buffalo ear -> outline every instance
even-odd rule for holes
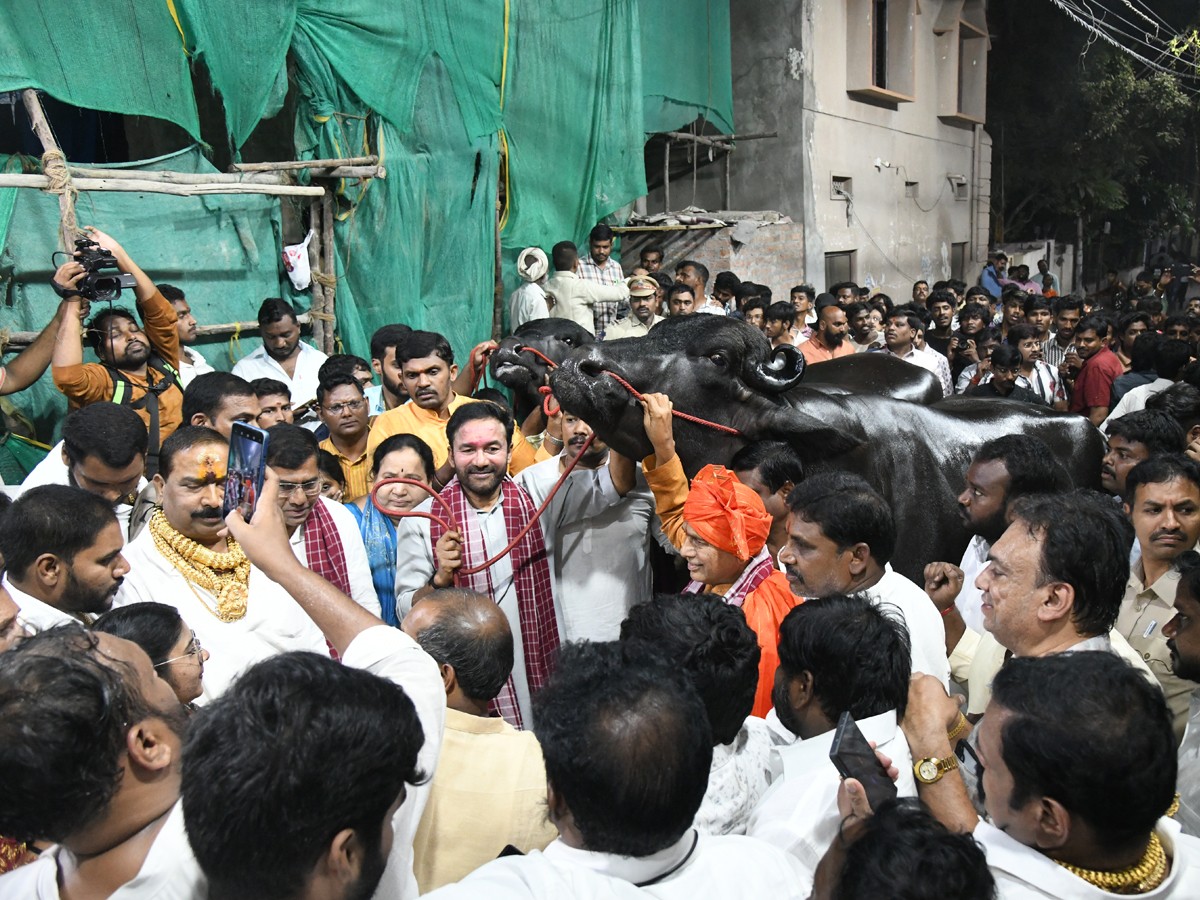
[[[806,460],[827,459],[851,452],[864,444],[865,440],[837,427],[791,407],[778,407],[759,418],[753,435],[749,435],[754,440],[779,440],[788,443]]]

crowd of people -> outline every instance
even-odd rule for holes
[[[961,487],[962,558],[927,561],[920,581],[905,577],[897,536],[923,523],[903,520],[871,484],[835,464],[811,469],[787,442],[742,443],[689,478],[676,448],[672,398],[658,392],[636,395],[650,452],[638,460],[619,454],[571,410],[539,408],[518,422],[503,393],[478,384],[493,343],[477,345],[461,368],[445,335],[391,323],[372,335],[369,358],[324,354],[303,341],[298,313],[280,298],[260,304],[261,345],[227,372],[214,371],[194,347],[198,327],[183,288],[154,282],[109,234],[87,230],[133,278],[136,309],[92,306],[79,290],[86,270],[72,259],[53,275],[63,303],[40,337],[12,363],[0,391],[24,389],[48,368],[70,405],[60,440],[0,511],[0,898],[254,898],[567,897],[1200,897],[1200,312],[1168,311],[1155,284],[1131,308],[1063,294],[1044,261],[1032,278],[995,253],[976,285],[918,281],[904,304],[850,283],[794,287],[787,302],[731,273],[683,258],[668,276],[664,248],[647,247],[625,267],[612,256],[613,231],[597,225],[584,252],[569,242],[519,253],[509,328],[542,318],[567,318],[601,340],[640,340],[667,317],[710,315],[741,319],[774,346],[794,345],[810,366],[859,353],[888,354],[927,371],[944,394],[1042,406],[1087,418],[1104,433],[1108,452],[1080,487],[1042,439],[1017,433],[983,443],[964,470],[942,473]],[[223,511],[231,432],[239,422],[265,431],[265,477],[252,515]],[[857,734],[875,750],[843,755]]]

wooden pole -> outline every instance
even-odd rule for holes
[[[493,313],[491,339],[498,342],[503,334],[503,319],[504,297],[502,269],[502,254],[500,221],[502,213],[502,206],[499,194],[499,182],[497,192],[495,226]]]
[[[323,202],[315,202],[310,205],[310,226],[313,236],[308,246],[308,251],[311,274],[312,302],[311,307],[313,312],[324,314],[326,306],[326,290],[321,277],[323,264],[322,249],[322,241],[323,235],[322,218]],[[324,353],[325,333],[325,322],[322,315],[313,316],[312,333],[314,342]]]
[[[198,326],[196,335],[201,338],[206,337],[222,336],[228,334],[258,331],[260,324],[256,321],[237,322]],[[8,351],[29,345],[39,336],[40,332],[10,332],[5,347]],[[312,324],[312,317],[307,313],[298,315],[298,322],[302,325]]]
[[[43,179],[42,187],[49,188],[53,184],[59,197],[60,215],[60,238],[63,250],[70,251],[73,247],[78,230],[74,207],[75,190],[65,158],[53,135],[36,90],[27,88],[21,95],[33,130],[43,147],[42,166],[47,175],[31,177]]]
[[[231,170],[237,172],[259,172],[263,171],[326,168],[345,166],[376,166],[379,162],[379,157],[375,155],[359,157],[294,161],[263,162],[247,163],[236,163],[231,166]]]
[[[323,196],[326,190],[319,186],[241,183],[193,184],[178,184],[127,178],[80,178],[71,180],[76,191],[101,191],[155,193],[182,196],[253,194],[284,196]],[[0,174],[0,187],[47,188],[51,186],[51,179],[45,175],[23,174]]]
[[[670,212],[670,153],[671,141],[670,137],[666,137],[664,143],[664,167],[663,171],[664,185],[664,212]]]
[[[322,252],[324,256],[324,270],[329,280],[326,282],[323,313],[328,317],[324,335],[325,345],[321,349],[328,354],[332,354],[335,348],[336,316],[336,276],[335,211],[332,194],[326,193],[322,199]]]
[[[261,173],[208,173],[202,174],[186,173],[163,170],[115,169],[73,166],[69,167],[73,177],[101,179],[134,180],[154,181],[172,184],[269,184],[273,185],[288,184],[287,176],[279,172]]]

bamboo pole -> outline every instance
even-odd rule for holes
[[[73,185],[65,158],[53,135],[36,90],[27,88],[21,94],[33,130],[43,148],[42,166],[44,171],[53,170],[57,177],[54,181],[59,198],[60,216],[60,237],[63,249],[68,251],[72,249],[78,230],[74,207],[74,198],[77,185]],[[48,188],[52,186],[52,179],[44,175],[35,177],[43,180],[41,187]]]
[[[379,162],[379,158],[376,154],[370,156],[312,160],[266,162],[244,163],[236,163],[231,166],[231,170],[235,172],[260,172],[264,171],[327,168],[346,166],[376,166]]]
[[[317,168],[310,171],[310,175],[315,178],[346,178],[350,179],[359,178],[386,178],[387,174],[385,167],[373,165],[365,165],[361,166],[341,166],[329,168]]]
[[[325,346],[321,348],[325,353],[330,354],[334,352],[334,335],[336,328],[336,308],[337,292],[335,232],[335,209],[332,195],[327,193],[321,200],[322,210],[322,252],[324,256],[324,271],[328,279],[325,285],[325,305],[322,311],[326,315]]]
[[[105,179],[141,180],[178,184],[287,184],[286,176],[279,172],[261,173],[208,173],[202,174],[178,172],[163,170],[114,169],[70,166],[71,175],[77,177]]]
[[[181,196],[252,194],[283,196],[321,196],[325,194],[325,188],[318,186],[240,183],[222,184],[175,184],[137,179],[117,178],[79,178],[71,181],[77,191],[101,191],[157,193]],[[52,182],[46,175],[22,174],[0,174],[0,187],[47,188]]]
[[[312,275],[311,282],[312,293],[311,310],[319,314],[324,312],[326,305],[326,289],[320,276],[323,270],[322,242],[323,238],[323,202],[310,203],[310,229],[313,235],[308,245],[309,264]],[[324,352],[325,332],[326,324],[322,316],[313,316],[312,329],[314,343]]]
[[[259,331],[259,324],[256,320],[199,326],[196,333],[199,338],[218,336],[237,333],[254,332]],[[40,332],[26,331],[28,332],[10,332],[4,345],[6,352],[29,345],[39,336]],[[297,317],[300,324],[305,325],[312,324],[312,320],[308,313],[302,313]]]

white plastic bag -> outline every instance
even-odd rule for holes
[[[302,243],[293,245],[285,246],[283,250],[283,261],[289,277],[295,289],[299,291],[307,289],[311,283],[311,272],[308,248],[310,242],[314,236],[314,232],[310,229]]]

